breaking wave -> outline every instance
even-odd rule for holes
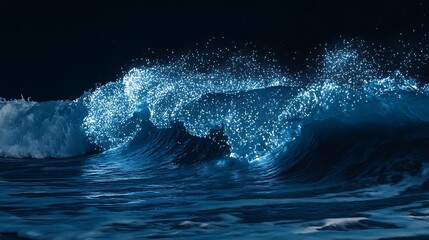
[[[380,57],[377,51],[369,51],[361,45],[345,44],[340,47],[326,50],[312,71],[295,73],[290,73],[270,58],[258,56],[255,52],[247,53],[225,49],[219,49],[211,53],[194,52],[173,58],[166,62],[149,62],[141,67],[133,68],[120,79],[101,86],[73,101],[34,102],[23,100],[0,101],[0,156],[11,158],[56,158],[76,156],[101,151],[119,150],[124,151],[140,151],[148,154],[157,155],[159,159],[172,159],[179,163],[205,162],[211,159],[229,158],[274,165],[276,174],[319,179],[331,176],[319,171],[323,176],[308,175],[302,177],[299,172],[305,169],[322,168],[328,161],[328,166],[345,164],[341,171],[356,169],[360,166],[391,159],[401,162],[406,154],[413,152],[414,160],[427,157],[429,110],[429,86],[419,82],[418,75],[413,76],[409,68],[414,59],[417,64],[426,62],[427,56],[422,50],[419,54],[408,52],[400,62]],[[383,148],[394,148],[390,155],[384,154]]]

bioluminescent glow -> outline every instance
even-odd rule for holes
[[[420,96],[422,100],[427,98],[427,85],[419,86],[416,80],[401,71],[407,72],[402,62],[392,70],[385,70],[361,45],[354,48],[349,42],[344,48],[326,50],[310,82],[305,82],[302,74],[290,74],[283,70],[272,60],[261,61],[255,53],[247,55],[241,52],[230,53],[226,50],[219,50],[211,54],[189,53],[167,63],[131,69],[122,79],[100,87],[83,98],[89,112],[83,123],[83,127],[90,140],[104,149],[116,148],[130,142],[141,129],[137,113],[148,110],[150,120],[157,128],[166,128],[177,122],[182,122],[190,134],[199,137],[205,137],[214,129],[222,129],[228,138],[228,143],[232,157],[241,158],[251,161],[270,154],[294,140],[300,133],[301,126],[307,122],[326,119],[340,115],[351,116],[364,110],[373,117],[386,117],[392,114],[403,114],[410,109],[397,109],[401,105],[395,102],[407,102],[409,97]],[[406,113],[427,117],[428,111],[419,109],[414,112]],[[423,53],[419,56],[413,55],[416,60],[426,57]]]

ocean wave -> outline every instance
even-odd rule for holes
[[[122,80],[109,83],[95,90],[84,101],[88,109],[83,125],[87,134],[94,143],[105,149],[115,148],[128,144],[142,129],[138,112],[149,111],[149,121],[158,128],[168,128],[180,121],[190,135],[202,138],[208,136],[212,130],[221,129],[227,137],[231,157],[251,161],[260,160],[281,149],[300,136],[303,124],[330,118],[341,118],[353,115],[356,120],[395,116],[395,118],[410,117],[424,121],[428,121],[428,111],[425,106],[428,101],[428,87],[410,76],[402,66],[394,70],[386,70],[365,52],[349,47],[326,51],[320,65],[310,77],[299,74],[294,75],[288,74],[275,64],[261,62],[253,55],[245,55],[235,54],[225,59],[217,54],[203,55],[186,55],[171,62],[133,69],[126,74]],[[306,82],[302,79],[313,79]]]
[[[286,153],[292,156],[300,151],[310,153],[317,152],[311,144],[298,151],[293,144],[302,144],[303,135],[310,141],[315,139],[314,134],[323,133],[327,138],[335,136],[331,133],[339,131],[345,134],[338,137],[355,145],[366,144],[353,138],[348,138],[342,124],[360,131],[375,131],[363,126],[372,125],[392,126],[385,135],[376,137],[377,141],[388,141],[399,123],[415,127],[417,123],[423,125],[429,121],[429,87],[419,82],[402,65],[410,65],[410,60],[401,63],[395,68],[382,66],[386,61],[379,62],[367,51],[347,45],[326,51],[313,72],[290,74],[274,61],[256,54],[221,50],[210,53],[189,53],[164,63],[150,63],[142,67],[132,69],[120,80],[103,85],[73,101],[57,101],[40,103],[21,100],[0,102],[0,157],[28,158],[67,157],[90,153],[97,149],[104,151],[130,148],[130,143],[134,148],[155,149],[168,159],[188,159],[183,162],[195,162],[215,157],[228,157],[251,162],[275,161]],[[365,138],[368,149],[378,147]],[[317,138],[317,142],[324,143],[323,136]],[[328,123],[339,122],[332,128]],[[314,127],[322,122],[327,126]],[[325,127],[331,131],[319,131]],[[168,152],[161,149],[173,149]]]

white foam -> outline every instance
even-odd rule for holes
[[[89,150],[90,146],[80,128],[83,114],[78,102],[68,101],[56,101],[40,103],[22,100],[15,100],[11,101],[0,101],[0,156],[12,158],[37,158],[60,157],[69,157],[84,154]]]
[[[363,220],[367,220],[367,218],[361,217],[354,217],[350,218],[334,218],[326,219],[324,220],[324,224],[319,226],[311,226],[296,232],[296,233],[301,234],[306,234],[316,232],[323,229],[324,228],[328,227],[343,228],[350,224],[357,223]]]

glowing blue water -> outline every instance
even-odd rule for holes
[[[0,239],[122,239],[179,237],[204,238],[335,239],[374,239],[413,236],[427,237],[429,209],[429,151],[429,85],[422,84],[409,68],[418,60],[424,63],[428,59],[425,53],[407,52],[396,66],[391,58],[383,58],[361,45],[328,49],[312,72],[289,73],[273,61],[253,53],[232,52],[227,49],[220,49],[209,54],[194,52],[160,63],[151,63],[131,69],[123,78],[99,87],[74,101],[33,102],[24,100],[0,101],[0,108],[0,166]]]

